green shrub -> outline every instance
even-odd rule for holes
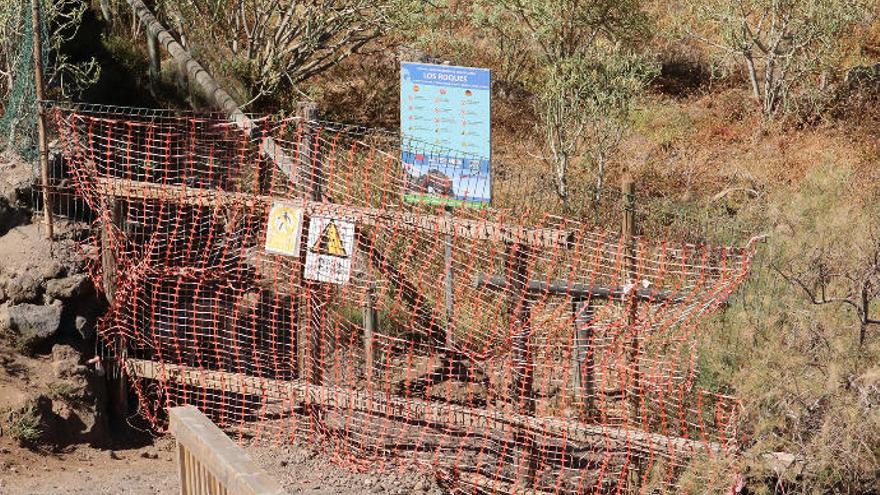
[[[34,408],[33,407],[9,413],[9,420],[7,424],[7,435],[23,445],[33,444],[40,438],[43,432],[39,417]]]

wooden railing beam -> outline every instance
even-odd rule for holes
[[[282,486],[262,469],[216,425],[196,408],[191,406],[169,408],[169,428],[178,443],[178,465],[182,487],[180,493],[204,493],[198,487],[211,480],[192,478],[205,478],[205,470],[227,493],[241,495],[288,495]]]
[[[420,230],[441,235],[450,234],[458,238],[482,241],[515,243],[538,248],[569,248],[573,242],[574,232],[565,230],[544,228],[532,228],[494,223],[488,220],[476,220],[392,210],[343,205],[323,202],[308,201],[249,193],[239,193],[210,189],[189,187],[181,185],[168,185],[114,178],[97,178],[96,182],[100,194],[118,197],[128,200],[156,200],[201,207],[211,207],[224,205],[260,208],[276,202],[303,203],[306,215],[328,216],[368,226],[387,226],[395,229]]]

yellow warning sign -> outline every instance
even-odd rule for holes
[[[316,254],[329,256],[344,257],[348,256],[338,229],[335,223],[330,222],[325,227],[315,243],[311,246],[310,250]]]
[[[349,282],[353,260],[355,253],[355,223],[341,219],[319,216],[311,216],[308,228],[308,235],[306,257],[304,268],[304,278],[310,280],[343,285]]]
[[[265,251],[272,253],[295,257],[299,256],[300,246],[300,238],[302,233],[303,211],[301,207],[280,203],[273,203],[269,213],[266,234]]]

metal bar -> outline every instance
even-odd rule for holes
[[[447,233],[444,240],[444,277],[445,321],[445,348],[448,352],[453,349],[454,329],[454,283],[453,250],[454,235]],[[447,222],[452,221],[452,214],[451,210],[448,206],[444,212],[444,216]]]
[[[613,287],[590,284],[581,284],[564,281],[556,281],[530,280],[527,285],[527,289],[530,293],[547,294],[551,295],[584,299],[603,300],[623,300],[628,296],[623,287]],[[638,300],[660,304],[664,303],[677,304],[685,301],[686,296],[676,293],[649,288],[647,289],[638,289],[635,296]],[[504,277],[481,274],[477,274],[472,281],[472,285],[477,288],[489,288],[501,291],[508,291],[508,284]]]
[[[372,384],[372,379],[375,355],[375,347],[374,336],[378,329],[378,315],[376,309],[376,302],[375,283],[370,283],[366,290],[365,299],[363,310],[364,338],[363,336],[366,375],[368,384]]]

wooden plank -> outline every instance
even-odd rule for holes
[[[307,396],[309,403],[417,422],[483,431],[491,430],[503,432],[522,429],[537,435],[550,435],[565,439],[569,442],[579,442],[609,448],[616,445],[656,455],[660,454],[675,455],[678,459],[689,458],[702,453],[718,453],[735,451],[736,447],[678,437],[674,437],[632,429],[588,424],[565,418],[528,416],[504,407],[492,410],[400,397],[389,394],[307,383],[303,380],[284,381],[220,371],[207,370],[130,358],[125,361],[129,376],[189,385],[195,387],[228,391],[245,395],[260,395],[276,401],[305,403]]]
[[[180,495],[192,495],[190,492],[190,488],[187,483],[184,482],[187,474],[186,455],[186,451],[182,444],[178,441],[176,444],[177,459],[178,475],[178,479],[180,483]]]
[[[176,439],[180,447],[189,458],[180,470],[194,486],[200,477],[197,471],[200,463],[229,492],[241,495],[286,495],[287,493],[280,484],[254,463],[249,456],[212,422],[193,405],[169,408],[170,430]],[[182,489],[182,493],[190,493]]]
[[[327,216],[357,223],[361,225],[425,231],[432,234],[447,235],[474,240],[521,244],[538,248],[570,248],[574,241],[574,232],[560,229],[536,228],[500,224],[486,220],[474,220],[408,212],[399,210],[369,208],[246,193],[228,192],[214,189],[196,188],[180,185],[168,185],[114,178],[97,178],[98,193],[133,200],[157,200],[201,207],[235,205],[251,208],[262,208],[274,202],[302,203],[306,214]]]

